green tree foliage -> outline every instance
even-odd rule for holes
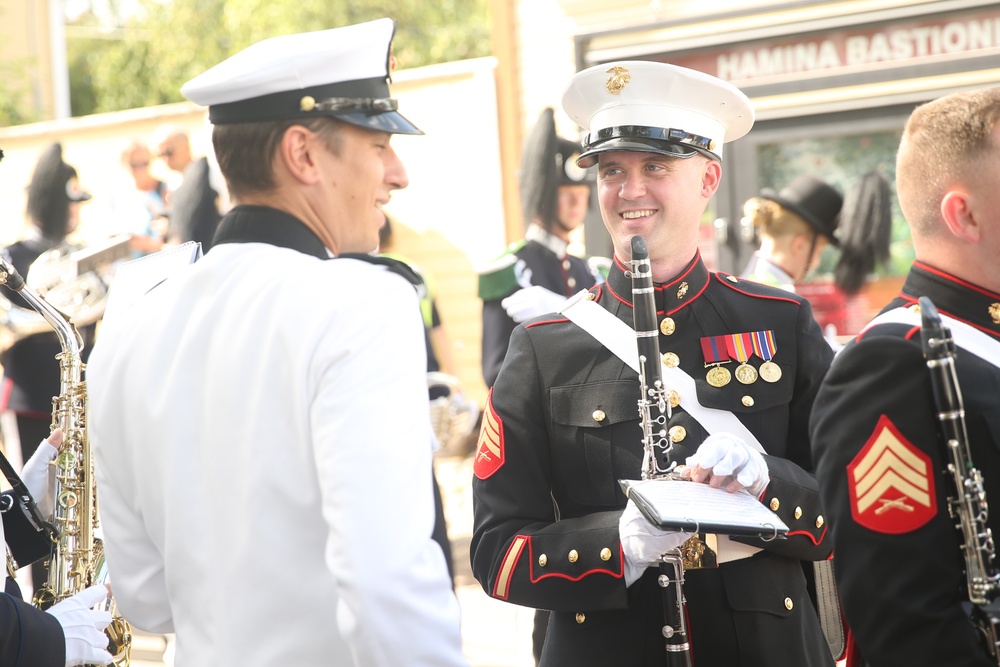
[[[99,17],[90,12],[80,17],[67,31],[73,116],[182,101],[179,88],[186,81],[247,46],[268,37],[343,26],[388,16],[398,21],[393,50],[400,69],[488,55],[490,51],[487,0],[373,0],[365,2],[331,2],[327,0],[140,0],[126,3],[111,3],[111,14]],[[124,15],[119,8],[126,6],[141,8]]]

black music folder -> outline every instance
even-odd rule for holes
[[[695,533],[700,532],[734,536],[757,537],[767,540],[786,537],[789,528],[777,515],[751,495],[744,492],[730,493],[723,489],[717,489],[705,484],[679,480],[657,479],[653,480],[618,480],[626,496],[632,500],[643,515],[650,523],[662,529]]]

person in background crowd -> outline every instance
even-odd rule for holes
[[[951,94],[917,107],[906,122],[896,158],[896,192],[911,233],[916,257],[900,293],[836,358],[815,401],[810,427],[816,472],[836,554],[836,575],[846,618],[858,648],[849,655],[849,665],[945,665],[961,667],[996,665],[970,620],[969,582],[963,544],[968,544],[956,527],[954,476],[970,477],[967,466],[954,466],[943,432],[940,416],[922,343],[921,316],[915,307],[920,297],[930,298],[956,345],[954,367],[964,404],[964,422],[972,464],[982,473],[986,503],[1000,498],[1000,262],[1000,86]],[[977,532],[1000,531],[1000,513],[991,512],[978,524],[980,500],[971,479],[968,489],[975,517],[965,512]],[[967,546],[995,572],[992,551],[978,542]]]
[[[140,139],[132,139],[122,153],[121,159],[124,167],[129,173],[135,188],[117,194],[113,207],[113,214],[117,221],[116,231],[123,231],[131,234],[131,245],[136,257],[162,249],[167,229],[166,206],[165,199],[167,192],[166,183],[157,179],[151,172],[152,155],[147,145]]]
[[[645,238],[652,275],[658,343],[670,409],[662,426],[672,446],[672,460],[691,481],[751,495],[769,505],[790,528],[788,540],[718,537],[714,562],[690,562],[684,585],[691,651],[696,665],[799,667],[834,664],[815,611],[807,595],[801,561],[826,559],[830,553],[811,464],[807,426],[812,401],[833,355],[803,298],[771,287],[708,271],[697,249],[702,215],[721,182],[723,144],[747,134],[755,117],[748,98],[732,85],[703,73],[662,63],[627,61],[592,67],[574,76],[562,101],[567,114],[588,132],[578,159],[580,167],[597,166],[598,202],[616,253],[608,280],[556,313],[528,320],[514,330],[506,358],[488,399],[473,470],[474,529],[470,550],[474,576],[492,598],[551,611],[540,665],[659,666],[666,662],[664,604],[656,566],[665,552],[680,547],[704,555],[709,541],[689,542],[690,534],[656,529],[622,493],[617,480],[639,478],[645,448],[636,408],[641,386],[624,350],[636,351],[630,270],[632,238]]]
[[[142,630],[176,633],[176,664],[191,667],[260,665],[467,666],[461,651],[460,612],[441,547],[434,541],[432,455],[424,335],[412,270],[390,259],[375,257],[385,204],[409,179],[391,143],[394,134],[423,134],[398,111],[387,85],[394,21],[382,19],[342,28],[277,37],[254,44],[184,84],[181,94],[208,109],[216,155],[234,201],[205,257],[177,271],[112,320],[106,319],[87,370],[91,410],[90,423],[107,558],[122,616]]]
[[[210,165],[207,157],[196,158],[192,156],[190,141],[187,133],[181,129],[168,126],[157,131],[158,155],[171,170],[182,175],[179,185],[168,194],[168,212],[169,222],[167,240],[171,245],[192,241],[201,243],[203,253],[210,249],[221,216],[219,206],[219,194],[211,182]]]
[[[779,192],[766,188],[745,203],[744,214],[752,223],[760,239],[760,246],[741,277],[795,292],[794,286],[818,265],[822,252],[827,245],[839,246],[836,231],[843,202],[841,194],[824,181],[813,176],[803,175],[796,178]]]
[[[603,280],[602,275],[585,260],[569,254],[570,234],[584,223],[589,204],[590,184],[587,171],[577,166],[575,158],[579,153],[579,144],[556,135],[553,109],[547,108],[541,114],[525,145],[519,178],[522,208],[526,229],[525,240],[511,247],[479,275],[479,295],[483,302],[482,329],[482,371],[487,387],[493,386],[504,359],[511,334],[517,324],[538,315],[558,309],[568,297]]]

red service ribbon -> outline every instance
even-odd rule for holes
[[[754,352],[751,333],[745,333],[731,334],[725,337],[730,357],[737,360],[741,363],[745,363]]]
[[[776,352],[776,345],[772,330],[758,331],[751,333],[753,350],[759,357],[765,361],[770,361]]]
[[[716,336],[704,337],[700,339],[706,366],[718,363],[726,363],[730,361],[729,352],[726,341],[727,336]]]

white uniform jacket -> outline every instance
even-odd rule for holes
[[[176,667],[242,667],[284,665],[463,665],[458,608],[439,546],[432,539],[431,443],[422,323],[414,287],[384,267],[353,259],[320,259],[318,240],[297,220],[270,208],[236,207],[222,223],[267,223],[255,229],[291,229],[299,241],[237,242],[217,244],[206,256],[156,287],[103,329],[86,370],[102,522],[113,589],[123,616],[142,630],[177,633]]]

